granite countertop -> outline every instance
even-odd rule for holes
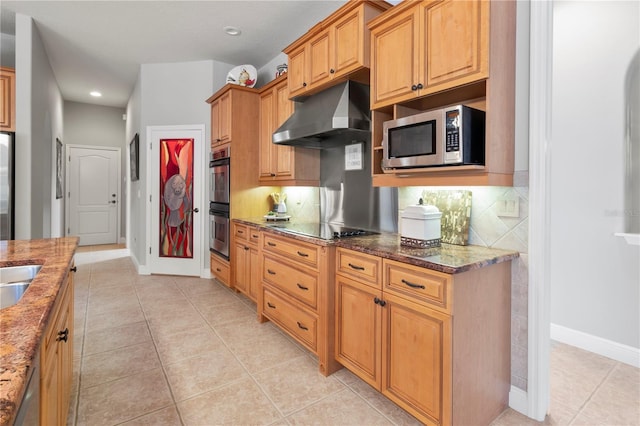
[[[38,354],[39,346],[60,289],[69,272],[78,242],[78,237],[32,240],[0,241],[0,267],[34,264],[43,266],[17,304],[0,310],[0,426],[8,425],[13,423],[25,390],[26,383],[32,372],[33,361]]]
[[[267,221],[261,218],[249,218],[247,219],[233,219],[238,222],[259,227],[263,230],[295,239],[325,246],[332,245],[406,263],[449,274],[455,274],[511,260],[519,257],[519,253],[511,250],[504,250],[472,245],[462,246],[443,243],[441,247],[423,249],[404,246],[400,244],[400,235],[396,233],[387,233],[383,232],[375,235],[359,236],[329,240],[321,239],[289,232],[284,228],[273,227],[279,222]]]

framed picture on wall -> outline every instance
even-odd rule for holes
[[[137,132],[134,137],[130,143],[130,166],[131,174],[130,172],[131,181],[135,181],[139,180],[139,136]]]
[[[56,137],[56,199],[59,199],[63,197],[63,181],[62,183],[63,167],[62,142]]]

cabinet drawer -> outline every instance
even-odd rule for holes
[[[259,238],[259,232],[257,228],[249,227],[248,228],[249,238],[249,242],[254,244],[258,244]]]
[[[407,264],[386,259],[383,260],[384,274],[384,290],[405,298],[409,297],[433,306],[440,308],[439,310],[446,312],[450,312],[451,306],[452,279],[450,275]]]
[[[342,274],[361,281],[377,288],[381,290],[381,276],[380,272],[382,264],[381,258],[374,256],[346,249],[342,248],[338,248],[336,252],[337,260],[337,269],[338,273]]]
[[[317,318],[301,309],[286,301],[265,287],[263,301],[263,311],[264,315],[282,327],[306,346],[315,353],[317,350]]]
[[[210,269],[213,275],[220,281],[224,284],[228,286],[230,285],[230,271],[229,264],[211,253],[210,258],[210,262],[211,264]]]
[[[249,228],[248,226],[235,223],[234,226],[234,235],[237,241],[238,240],[245,240],[245,241],[249,239]]]
[[[264,256],[263,269],[262,276],[264,281],[292,296],[304,303],[315,309],[317,308],[317,276],[305,273],[280,262],[267,256]]]
[[[263,248],[265,252],[277,253],[286,256],[291,259],[317,268],[319,253],[319,246],[316,246],[292,239],[286,239],[278,237],[265,233],[264,238]]]

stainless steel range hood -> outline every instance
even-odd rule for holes
[[[307,98],[302,101],[295,103],[295,110],[291,117],[272,135],[272,143],[320,149],[347,144],[353,141],[363,140],[369,133],[371,128],[369,97],[369,86],[351,81],[346,81]]]

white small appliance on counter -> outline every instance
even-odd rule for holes
[[[421,204],[406,207],[403,212],[401,218],[401,245],[418,248],[428,248],[441,246],[441,219],[442,213],[436,206],[430,205],[425,205]]]

